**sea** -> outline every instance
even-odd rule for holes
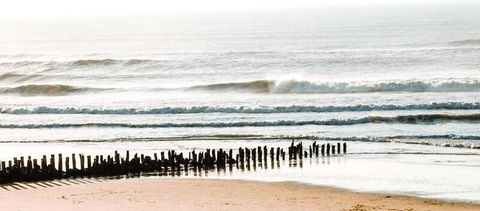
[[[40,157],[44,154],[73,153],[97,154],[128,150],[147,153],[167,149],[186,150],[216,147],[233,148],[262,145],[287,147],[292,139],[306,143],[345,142],[349,145],[349,154],[305,162],[302,168],[287,168],[216,174],[210,174],[208,178],[287,181],[336,187],[361,192],[375,192],[480,203],[480,149],[480,3],[432,3],[420,4],[361,6],[338,6],[303,9],[266,10],[123,16],[63,18],[42,18],[30,20],[0,20],[0,161],[17,156]]]

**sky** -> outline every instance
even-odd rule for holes
[[[107,16],[144,15],[148,15],[178,13],[190,13],[201,12],[251,10],[267,10],[297,8],[302,8],[362,5],[388,5],[395,4],[428,3],[458,2],[459,0],[0,0],[0,18],[5,19],[20,19],[39,18],[62,17],[84,17]],[[460,0],[462,1],[475,1],[473,0]]]

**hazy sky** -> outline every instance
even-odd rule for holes
[[[47,17],[94,16],[140,15],[145,15],[175,13],[183,13],[215,11],[250,10],[300,8],[305,8],[335,6],[364,5],[400,4],[421,3],[459,2],[457,0],[167,0],[66,0],[0,0],[0,18],[5,19],[17,19]],[[474,1],[472,0],[460,0],[463,1]]]

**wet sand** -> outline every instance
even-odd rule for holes
[[[461,203],[455,203],[401,196],[376,194],[356,193],[332,188],[285,182],[279,183],[269,183],[229,180],[183,179],[172,179],[154,178],[140,179],[109,180],[90,182],[71,180],[41,183],[21,184],[14,186],[6,186],[0,189],[0,210],[139,210],[308,210],[439,210],[480,210],[480,205]]]

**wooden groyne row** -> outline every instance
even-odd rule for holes
[[[82,154],[72,154],[71,157],[64,157],[61,153],[56,156],[52,154],[49,158],[45,155],[39,160],[33,159],[29,155],[26,159],[22,157],[7,161],[1,161],[0,172],[0,184],[15,182],[26,182],[80,177],[111,176],[133,174],[143,172],[168,172],[209,169],[241,168],[260,165],[269,161],[272,163],[286,160],[286,154],[288,153],[288,160],[296,160],[310,157],[328,156],[347,153],[347,143],[325,144],[320,145],[315,142],[311,145],[305,148],[301,142],[296,145],[293,140],[286,153],[280,146],[276,148],[264,146],[259,146],[256,148],[240,148],[236,150],[231,149],[227,151],[222,149],[207,149],[203,151],[194,151],[188,152],[188,156],[182,152],[178,153],[173,150],[153,154],[153,157],[135,153],[132,157],[129,151],[126,151],[125,156],[121,156],[116,150],[113,156],[109,155],[86,156]]]

